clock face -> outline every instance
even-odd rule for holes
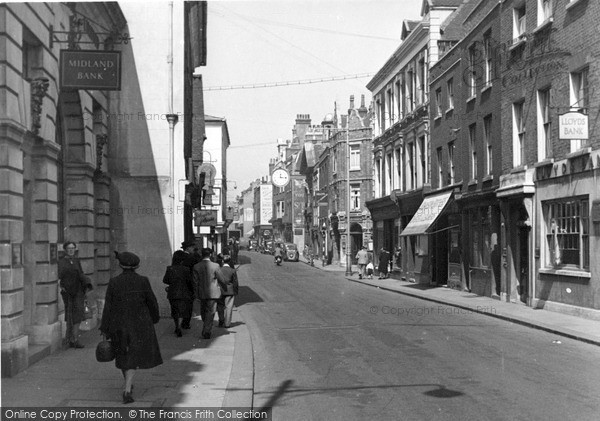
[[[289,174],[286,169],[280,168],[273,171],[272,176],[272,182],[275,186],[279,187],[283,187],[288,184],[289,180]]]

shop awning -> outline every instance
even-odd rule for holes
[[[426,234],[429,229],[441,214],[448,204],[452,195],[452,191],[449,191],[435,195],[425,197],[419,208],[409,223],[400,235],[402,236],[419,235]]]

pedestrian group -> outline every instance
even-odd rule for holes
[[[150,369],[163,363],[154,326],[160,319],[159,305],[148,278],[135,272],[141,261],[135,253],[126,252],[114,252],[123,273],[110,279],[106,292],[101,324],[99,330],[110,343],[115,357],[115,366],[121,370],[124,379],[123,394],[123,403],[127,404],[135,401],[133,397],[133,380],[137,369]],[[194,299],[200,300],[200,314],[203,324],[201,335],[203,339],[211,339],[215,312],[219,319],[218,327],[231,328],[234,299],[239,290],[237,273],[230,249],[226,247],[217,257],[218,264],[212,261],[213,249],[203,248],[198,256],[195,242],[185,240],[182,244],[182,250],[175,251],[163,277],[175,327],[174,333],[178,337],[184,336],[182,329],[191,329]],[[87,294],[93,289],[91,280],[86,276],[76,255],[77,244],[69,241],[63,244],[65,255],[59,260],[58,271],[60,291],[65,305],[66,345],[73,348],[84,348],[79,339],[79,325],[84,319]],[[237,249],[234,242],[234,254],[237,259]]]

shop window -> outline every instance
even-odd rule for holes
[[[491,268],[491,208],[487,206],[474,209],[469,212],[470,228],[471,241],[470,242],[470,266],[480,268]]]
[[[548,258],[545,265],[558,269],[564,267],[570,267],[589,271],[590,260],[589,245],[589,199],[585,197],[543,202],[543,210],[546,227],[546,249]]]

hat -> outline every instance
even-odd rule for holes
[[[181,250],[178,250],[174,252],[172,259],[172,265],[177,265],[181,264],[188,258],[189,254]]]
[[[125,269],[134,269],[139,267],[140,261],[139,257],[135,254],[130,252],[122,252],[120,253],[115,250],[115,254],[120,266]]]
[[[189,247],[194,246],[196,245],[195,241],[191,240],[188,240],[181,243],[181,248],[185,249]]]

